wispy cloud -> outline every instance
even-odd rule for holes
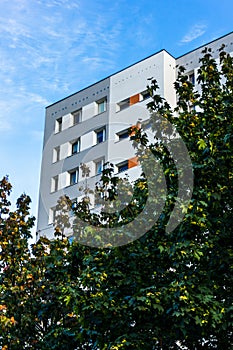
[[[3,131],[7,131],[11,130],[12,126],[9,116],[11,112],[11,106],[9,105],[9,101],[1,100],[0,101],[0,108],[1,112],[0,117],[0,132]]]
[[[46,97],[38,93],[34,93],[26,90],[24,86],[18,86],[14,89],[12,85],[8,86],[6,84],[5,90],[2,94],[2,98],[0,101],[0,131],[14,132],[14,133],[20,130],[22,131],[25,124],[31,123],[31,127],[36,122],[35,118],[34,113],[38,113],[39,110],[43,116],[45,107],[51,103]]]
[[[140,22],[133,20],[125,31],[124,20],[128,20],[127,11],[124,11],[124,16],[118,16],[123,6],[127,6],[125,0],[121,0],[106,7],[107,1],[97,2],[90,0],[90,5],[86,6],[85,0],[10,0],[12,1],[2,0],[0,4],[0,10],[7,15],[0,18],[0,33],[2,40],[0,51],[0,87],[2,91],[0,99],[6,103],[5,109],[0,110],[1,128],[10,128],[15,131],[21,128],[21,123],[18,122],[20,114],[24,116],[24,121],[34,123],[36,119],[31,111],[33,106],[44,114],[43,108],[53,102],[82,88],[89,83],[101,79],[117,69],[117,61],[124,50],[128,50],[128,43],[131,42],[132,30],[135,34],[137,26],[138,32],[137,42],[144,42],[146,35],[141,35],[144,24],[138,7],[134,10],[127,5]],[[127,46],[122,46],[122,36],[128,37]],[[5,115],[9,116],[7,126],[4,121]],[[39,119],[41,124],[43,117]],[[10,110],[6,110],[8,105]]]
[[[50,0],[49,2],[45,1],[37,0],[38,4],[44,5],[48,7],[61,7],[69,9],[72,9],[79,8],[79,3],[78,1],[62,0]]]
[[[44,97],[38,94],[33,93],[29,93],[28,96],[27,95],[29,101],[33,103],[38,103],[38,104],[43,106],[46,107],[50,102]]]
[[[187,43],[191,42],[204,34],[206,30],[207,26],[205,25],[199,24],[197,24],[193,26],[186,35],[182,38],[181,43]]]
[[[22,36],[26,37],[30,37],[29,28],[27,28],[27,26],[21,23],[17,22],[17,20],[12,18],[6,19],[2,18],[0,24],[0,32],[4,32],[12,37],[12,39],[17,40],[18,37]]]

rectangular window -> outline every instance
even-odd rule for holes
[[[56,221],[55,220],[57,214],[56,211],[56,207],[54,208],[50,208],[49,211],[49,217],[48,224],[52,224]]]
[[[77,206],[77,199],[73,199],[71,202],[71,206],[69,214],[70,216],[74,216],[74,212]]]
[[[188,79],[194,86],[195,84],[195,77],[194,72],[190,73],[188,75]]]
[[[98,144],[104,142],[106,138],[106,132],[105,128],[103,128],[95,131],[96,135],[96,144]]]
[[[129,133],[128,129],[124,129],[126,130],[122,130],[121,132],[117,133],[118,139],[120,141],[128,138],[129,137]]]
[[[128,168],[128,160],[127,160],[123,162],[118,164],[117,166],[118,170],[119,173],[127,170]]]
[[[58,162],[60,159],[60,146],[59,146],[53,149],[53,163]]]
[[[81,122],[82,116],[82,109],[80,109],[72,113],[73,119],[73,125],[75,125]]]
[[[105,112],[107,108],[107,99],[105,98],[102,99],[96,102],[97,104],[98,109],[97,112],[99,114]]]
[[[77,183],[78,181],[78,177],[79,173],[78,169],[75,169],[69,172],[70,176],[70,185],[78,184]]]
[[[117,105],[117,111],[121,111],[129,107],[130,105],[130,98],[127,98],[127,99],[120,101]]]
[[[147,90],[145,92],[144,90],[141,94],[142,98],[142,100],[145,100],[151,97],[150,94],[151,93]]]
[[[80,151],[80,139],[78,139],[72,143],[72,155],[75,154],[79,153]]]
[[[125,132],[117,135],[119,136],[119,141],[124,140],[122,139],[127,139],[129,136],[128,130]]]
[[[127,108],[132,105],[136,104],[137,103],[142,99],[142,95],[138,93],[139,94],[136,94],[125,99],[117,103],[116,107],[116,111],[118,112],[123,110]]]
[[[101,160],[95,161],[95,174],[97,175],[101,174],[101,173],[103,170],[104,159],[99,159]]]
[[[55,133],[61,132],[62,130],[62,118],[58,118],[55,122]]]
[[[58,176],[56,176],[52,178],[51,185],[51,192],[55,192],[58,191]]]

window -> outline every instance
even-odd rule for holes
[[[195,77],[194,72],[190,73],[188,75],[188,79],[194,86],[195,84]]]
[[[151,93],[147,90],[145,92],[144,90],[141,94],[142,98],[142,100],[145,100],[151,97],[150,94]]]
[[[118,171],[120,173],[139,165],[138,158],[137,156],[134,157],[129,159],[122,162],[117,165]]]
[[[101,143],[105,141],[106,133],[106,132],[105,128],[103,128],[95,131],[96,135],[96,144],[97,144]]]
[[[118,133],[117,134],[119,141],[126,139],[129,137],[129,133],[128,129],[126,129]]]
[[[131,96],[117,103],[116,109],[117,113],[119,111],[121,111],[129,107],[130,106],[135,104],[139,102],[141,97],[141,94],[138,93],[138,94]]]
[[[78,184],[77,183],[78,181],[78,177],[79,173],[78,169],[75,169],[69,172],[70,176],[70,185]]]
[[[77,199],[73,199],[71,202],[70,212],[69,213],[70,217],[74,216],[74,212],[77,206]]]
[[[52,224],[55,222],[56,214],[57,216],[56,209],[57,208],[50,208],[49,211],[49,217],[48,224]]]
[[[95,161],[95,174],[97,175],[101,174],[101,173],[103,170],[104,159],[99,159],[101,160]]]
[[[118,164],[117,166],[118,170],[119,173],[127,170],[128,168],[128,160],[127,160],[123,162]]]
[[[80,152],[80,139],[78,139],[72,143],[72,155],[74,154],[78,154],[76,153]]]
[[[130,105],[130,98],[126,98],[128,99],[123,100],[117,104],[117,111],[121,111],[129,107]]]
[[[81,122],[82,114],[82,110],[80,109],[72,113],[73,119],[73,125],[75,125]]]
[[[56,176],[52,178],[51,185],[51,192],[56,192],[58,189],[58,176]]]
[[[53,161],[54,163],[59,161],[60,159],[60,146],[59,146],[53,149]]]
[[[98,109],[97,112],[98,114],[102,113],[106,111],[107,101],[107,99],[105,98],[103,99],[102,99],[96,102],[97,104]]]
[[[62,118],[58,118],[55,122],[55,133],[61,132],[62,130]]]

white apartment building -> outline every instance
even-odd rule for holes
[[[136,124],[139,120],[143,123],[150,118],[146,106],[149,97],[147,91],[148,78],[152,77],[156,79],[160,88],[159,92],[161,96],[165,97],[173,108],[176,104],[176,96],[173,84],[176,78],[177,70],[177,65],[183,65],[192,82],[196,84],[195,78],[203,48],[207,46],[211,48],[214,56],[218,57],[218,50],[224,42],[226,51],[233,52],[233,32],[229,34],[179,57],[175,58],[164,49],[84,89],[50,105],[46,109],[43,150],[40,185],[37,231],[37,239],[41,236],[53,237],[54,230],[53,226],[54,212],[59,197],[65,194],[72,200],[82,197],[80,188],[85,181],[80,167],[81,163],[87,165],[90,170],[87,183],[90,187],[94,186],[99,178],[104,162],[108,161],[114,164],[116,173],[127,172],[133,179],[139,173],[134,151],[128,136],[128,128]]]

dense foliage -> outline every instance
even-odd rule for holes
[[[56,229],[57,238],[52,241],[42,238],[32,246],[31,253],[27,246],[34,220],[29,215],[30,199],[25,195],[20,197],[15,211],[11,211],[8,199],[11,189],[8,179],[4,178],[0,184],[0,251],[1,255],[0,316],[0,343],[3,349],[60,349],[102,349],[149,349],[229,349],[233,347],[233,304],[233,279],[232,275],[233,259],[232,239],[233,221],[232,215],[233,199],[233,59],[221,49],[218,63],[212,58],[210,50],[205,49],[198,72],[199,90],[195,90],[181,66],[175,85],[178,96],[177,108],[173,111],[167,102],[158,95],[156,81],[152,80],[149,87],[152,99],[148,106],[151,112],[151,126],[155,136],[154,143],[149,143],[143,129],[134,130],[132,139],[145,147],[137,146],[137,153],[143,169],[150,166],[146,155],[148,149],[156,156],[163,168],[167,186],[165,205],[160,217],[149,231],[140,238],[126,245],[115,247],[95,248],[82,245],[78,242],[71,243],[64,235],[61,219]],[[161,142],[162,135],[158,134],[158,114],[174,125],[185,143],[193,164],[194,186],[191,200],[182,222],[171,232],[167,232],[166,226],[177,199],[179,173],[167,149]],[[142,177],[137,183],[129,210],[121,210],[121,222],[127,223],[140,213],[147,197],[147,181]],[[107,220],[109,226],[114,226],[119,218],[114,214],[100,219],[90,214],[88,201],[84,201],[76,206],[76,214],[93,222],[97,227]],[[105,171],[102,184],[109,196],[115,199],[118,183],[110,168]],[[80,235],[90,234],[91,226],[86,233],[80,231]]]

